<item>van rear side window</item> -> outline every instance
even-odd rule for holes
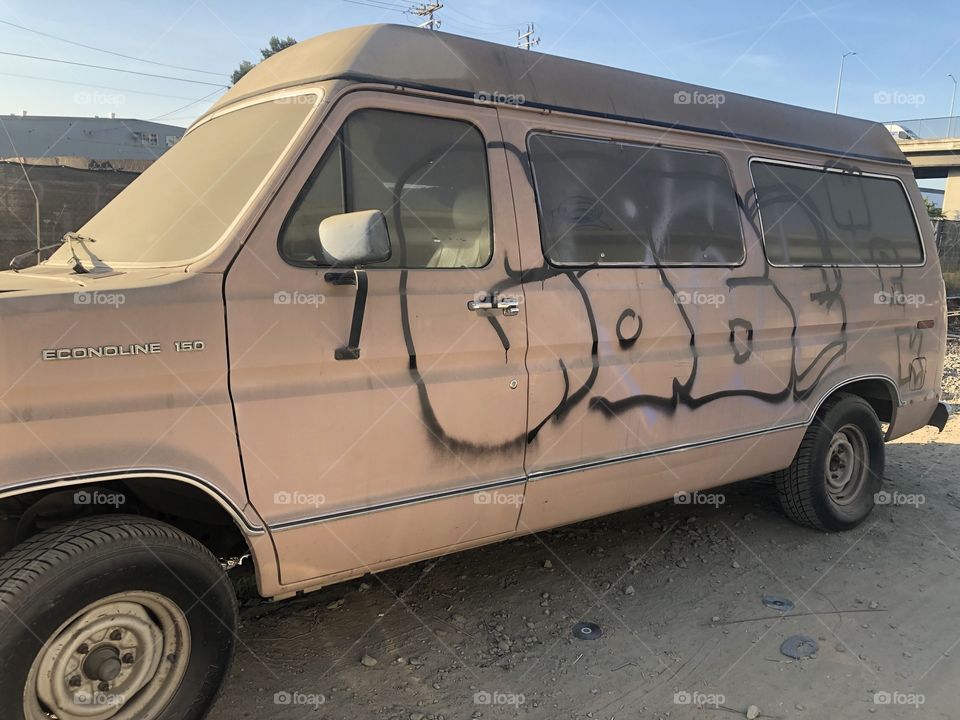
[[[381,210],[386,218],[392,249],[391,259],[375,267],[434,268],[480,268],[492,258],[491,208],[485,143],[476,126],[460,121],[392,111],[370,109],[357,111],[348,118],[303,189],[281,231],[279,242],[281,256],[295,265],[322,265],[318,228],[321,221],[334,214],[367,210]]]
[[[725,160],[712,154],[567,136],[536,134],[529,138],[529,151],[536,181],[544,258],[556,265],[739,265],[744,259],[744,247],[735,192]]]
[[[801,167],[756,161],[751,164],[767,257],[772,266],[815,266],[836,265],[859,266],[894,266],[922,264],[925,258],[914,214],[902,184],[896,179],[859,175],[816,168]]]

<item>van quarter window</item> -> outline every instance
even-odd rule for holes
[[[544,257],[555,265],[738,265],[745,256],[735,191],[725,162],[719,155],[566,136],[537,134],[530,136],[529,149],[536,180]]]
[[[917,224],[903,186],[896,179],[875,177],[755,161],[751,167],[756,190],[767,257],[772,265],[872,265],[893,266],[922,264],[924,259]]]
[[[281,230],[279,248],[286,261],[300,265],[323,265],[318,238],[318,226],[323,219],[337,213],[379,209],[385,214],[393,251],[390,259],[376,267],[433,268],[480,268],[492,257],[491,209],[485,145],[481,134],[471,123],[392,111],[361,110],[350,116],[312,174]]]

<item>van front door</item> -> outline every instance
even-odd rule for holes
[[[513,203],[495,110],[468,104],[450,104],[383,93],[357,92],[346,96],[331,110],[229,271],[226,283],[232,390],[249,495],[275,540],[283,585],[345,575],[472,544],[514,531],[523,495],[527,381],[525,371],[526,325],[521,289],[507,275],[520,265]],[[364,303],[357,282],[341,283],[325,264],[318,224],[332,215],[379,209],[386,218],[391,247],[390,260],[364,268],[368,285]],[[359,330],[359,352],[345,352],[352,332]]]

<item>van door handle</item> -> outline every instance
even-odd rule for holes
[[[467,307],[470,311],[493,310],[497,309],[502,310],[503,316],[514,316],[519,314],[519,299],[515,297],[501,297],[497,296],[492,299],[488,298],[481,300],[472,300],[467,302]]]

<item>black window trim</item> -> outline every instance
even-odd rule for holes
[[[856,172],[817,164],[783,160],[764,156],[751,156],[748,162],[748,167],[757,204],[757,217],[764,254],[768,266],[778,268],[909,268],[925,267],[927,263],[927,247],[916,209],[904,182],[899,176],[873,172]],[[759,197],[756,192],[756,185],[753,173],[754,163],[800,168],[822,172],[842,174],[896,181],[900,186],[912,214],[922,257],[919,263],[833,263],[829,264],[819,263],[785,264],[772,262],[767,251],[766,235],[764,231]]]
[[[322,264],[293,260],[284,253],[282,245],[283,234],[318,167],[323,162],[334,143],[339,143],[339,151],[341,158],[342,200],[346,209],[348,190],[344,181],[346,172],[345,149],[342,139],[342,131],[349,119],[359,112],[373,110],[458,122],[471,127],[479,134],[483,151],[487,196],[489,201],[490,245],[490,254],[483,265],[475,267],[385,267],[375,264],[362,267],[366,272],[406,271],[410,272],[421,271],[471,271],[475,272],[489,267],[496,257],[497,249],[497,237],[495,224],[494,201],[490,167],[490,146],[481,127],[471,119],[460,116],[451,116],[419,111],[401,110],[376,104],[365,104],[350,111],[343,119],[320,154],[319,159],[308,174],[307,179],[300,188],[285,215],[277,234],[276,246],[278,255],[287,265],[303,269],[321,270],[332,266]],[[297,161],[302,160],[309,148],[319,135],[334,109],[332,106],[321,119],[317,129],[298,156]]]
[[[742,268],[747,262],[747,249],[743,227],[744,213],[736,181],[733,175],[730,163],[724,154],[704,148],[681,146],[656,142],[644,142],[619,139],[608,135],[596,136],[541,128],[530,130],[525,139],[527,157],[532,180],[539,225],[541,254],[548,265],[561,270],[570,270],[582,268],[612,269],[617,268],[640,269],[675,268]],[[708,155],[719,158],[726,169],[733,193],[732,199],[736,207],[741,244],[741,256],[737,263],[671,263],[653,264],[641,262],[625,263],[561,263],[548,258],[544,247],[543,214],[540,189],[530,151],[530,144],[532,137],[541,135],[644,148],[648,148],[702,155]]]

